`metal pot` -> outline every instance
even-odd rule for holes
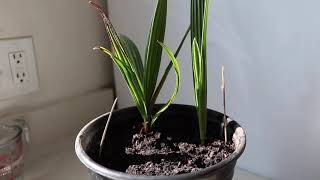
[[[92,180],[148,180],[165,180],[169,179],[176,180],[187,180],[191,179],[208,180],[232,180],[234,172],[234,168],[238,159],[244,151],[246,143],[246,139],[245,132],[237,122],[233,121],[228,121],[228,132],[229,140],[231,140],[235,143],[236,147],[235,151],[228,158],[213,166],[204,169],[197,172],[171,176],[140,176],[128,174],[115,169],[108,168],[93,160],[89,155],[94,149],[99,150],[94,144],[98,144],[92,142],[95,136],[101,136],[106,121],[109,114],[107,113],[96,118],[86,125],[79,133],[75,142],[75,150],[77,155],[80,160],[89,170],[90,176]],[[172,133],[176,135],[187,136],[198,138],[198,123],[194,106],[173,104],[161,116],[157,121],[156,129],[161,132]],[[108,152],[111,157],[115,153],[123,153],[126,142],[130,137],[131,135],[128,130],[140,119],[140,115],[136,107],[132,107],[116,111],[115,111],[110,122],[106,140]],[[223,114],[220,113],[213,110],[208,110],[208,136],[218,136],[222,137],[223,131]],[[155,108],[161,107],[161,105],[157,105]],[[116,163],[123,160],[121,159],[118,161],[113,162]]]

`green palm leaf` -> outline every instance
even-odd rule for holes
[[[170,62],[167,66],[163,75],[152,97],[151,102],[151,106],[153,106],[155,104],[156,100],[157,99],[162,88],[166,80],[173,65],[172,61],[170,61]],[[190,31],[190,26],[189,26],[184,35],[174,55],[175,59],[178,56],[183,45],[186,38]]]
[[[161,113],[165,111],[176,97],[180,86],[180,70],[175,56],[177,56],[187,35],[188,30],[175,55],[164,45],[157,42],[163,42],[164,40],[166,26],[167,6],[167,0],[158,0],[156,9],[150,29],[145,55],[145,62],[143,65],[139,51],[134,42],[127,37],[122,35],[119,37],[113,26],[101,7],[93,1],[89,1],[99,12],[104,22],[107,32],[109,38],[114,51],[112,52],[105,48],[101,47],[96,48],[107,54],[112,59],[119,69],[126,82],[135,103],[145,123],[143,123],[145,131],[148,131],[150,126],[154,123]],[[176,85],[173,94],[166,104],[157,112],[153,115],[152,109],[155,102],[171,67],[173,66],[176,74]],[[155,90],[161,62],[162,50],[164,48],[171,60],[161,81],[156,91]]]
[[[141,56],[137,47],[134,42],[124,35],[120,35],[120,39],[121,43],[122,44],[125,51],[128,54],[129,58],[132,62],[131,63],[136,71],[140,79],[143,81],[143,71],[144,73],[143,65],[142,61]]]
[[[103,47],[98,47],[94,49],[98,49],[107,54],[114,62],[115,63],[122,74],[129,88],[132,95],[133,99],[137,106],[137,107],[143,118],[144,119],[148,118],[148,114],[144,98],[143,90],[138,84],[138,78],[134,72],[133,72],[132,68],[124,63],[124,61],[119,58],[114,54],[110,51]]]
[[[156,86],[160,67],[162,52],[162,48],[160,44],[159,45],[157,41],[162,42],[164,41],[166,25],[167,9],[167,0],[158,0],[158,2],[154,17],[153,16],[153,21],[150,28],[148,41],[146,49],[145,60],[144,89],[147,102],[148,103],[150,102]],[[150,105],[149,103],[148,106]]]
[[[152,118],[151,126],[153,123],[154,125],[154,123],[160,115],[160,114],[166,110],[175,99],[178,93],[180,85],[180,78],[181,80],[180,70],[179,66],[174,54],[173,53],[168,47],[163,44],[164,43],[159,42],[159,43],[165,50],[170,58],[172,63],[175,70],[176,78],[176,83],[174,91],[171,97],[164,106],[160,108],[160,109]]]
[[[192,47],[192,58],[193,70],[194,90],[199,126],[200,140],[203,145],[205,143],[207,127],[207,79],[206,44],[207,32],[208,14],[208,10],[209,0],[191,0],[191,25]]]
[[[199,130],[201,143],[205,142],[207,126],[207,94],[206,73],[206,69],[205,71],[206,66],[204,65],[203,58],[201,51],[197,42],[195,38],[193,41],[192,49],[193,67],[194,88],[195,94],[195,99],[196,105],[199,124]]]

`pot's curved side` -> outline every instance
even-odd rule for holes
[[[246,145],[246,136],[244,131],[236,121],[230,121],[228,124],[228,132],[229,139],[232,139],[236,146],[236,150],[225,160],[213,166],[209,167],[197,172],[171,176],[140,176],[132,175],[105,167],[92,160],[87,153],[91,139],[104,125],[109,114],[108,112],[96,118],[87,124],[79,133],[75,142],[75,150],[77,155],[80,160],[89,170],[91,179],[94,180],[127,180],[131,179],[140,180],[165,180],[169,179],[176,180],[197,179],[202,180],[232,180],[237,159],[240,157],[244,150]],[[177,117],[184,116],[184,117],[177,120],[177,126],[172,125],[171,120],[170,123],[173,127],[158,127],[165,131],[169,129],[169,132],[173,128],[180,128],[179,131],[183,128],[189,128],[195,126],[197,124],[195,110],[193,106],[173,104],[162,116],[162,120],[157,121],[162,125],[168,123],[168,119],[177,119]],[[130,121],[136,120],[139,114],[135,107],[128,108],[113,112],[113,121],[111,121],[109,127],[116,127],[122,124],[130,125]],[[212,110],[208,110],[208,121],[214,128],[210,130],[221,135],[223,131],[222,128],[222,120],[223,114]],[[191,119],[191,124],[185,123],[186,118]],[[122,136],[125,132],[118,133]],[[181,128],[181,122],[183,125]]]
[[[236,162],[236,161],[218,170],[208,174],[202,176],[192,177],[189,176],[176,178],[177,177],[171,176],[159,177],[164,180],[164,179],[168,180],[169,179],[174,179],[172,180],[181,179],[188,180],[192,179],[201,180],[232,180],[234,173],[234,169]],[[90,169],[89,170],[89,175],[91,180],[122,180],[125,178],[121,177],[109,177],[103,176],[94,171]],[[160,178],[155,176],[154,177],[150,176],[149,176],[144,179],[149,180],[156,180]],[[129,177],[133,180],[134,178],[134,180],[137,178],[133,176],[134,177]]]

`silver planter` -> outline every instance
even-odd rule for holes
[[[118,169],[114,169],[108,168],[93,160],[91,153],[94,151],[98,151],[97,143],[94,137],[101,137],[102,132],[108,116],[107,113],[96,118],[82,128],[77,137],[75,143],[75,150],[78,157],[83,164],[89,169],[89,173],[92,180],[165,180],[169,179],[176,180],[187,180],[191,179],[208,180],[232,180],[234,172],[234,168],[238,159],[244,151],[246,144],[246,138],[245,133],[241,126],[235,121],[228,121],[228,136],[235,144],[236,149],[228,158],[213,166],[204,169],[197,172],[171,176],[140,176],[128,174]],[[161,132],[164,132],[173,136],[177,136],[193,138],[198,138],[198,124],[194,105],[193,106],[173,104],[168,109],[157,121],[156,129]],[[116,164],[122,161],[126,160],[121,158],[121,153],[124,153],[124,148],[126,143],[132,134],[129,133],[129,129],[136,124],[137,120],[141,119],[138,110],[134,107],[123,109],[114,112],[108,130],[106,144],[107,154],[114,156],[117,152],[120,159],[110,163]],[[208,110],[208,136],[217,137],[222,137],[223,129],[223,114],[213,110]],[[156,108],[161,107],[158,104]]]

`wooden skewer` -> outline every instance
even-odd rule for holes
[[[221,87],[223,99],[224,116],[223,118],[224,124],[224,138],[226,144],[227,142],[227,125],[226,110],[226,104],[225,89],[225,85],[224,70],[224,65],[222,65],[221,76]]]
[[[103,144],[105,140],[106,136],[106,134],[109,124],[110,121],[112,116],[112,113],[114,109],[117,102],[117,98],[118,99],[117,97],[114,101],[108,117],[107,123],[106,123],[102,137],[100,142],[99,153],[99,157],[101,157],[102,150],[103,148]]]

